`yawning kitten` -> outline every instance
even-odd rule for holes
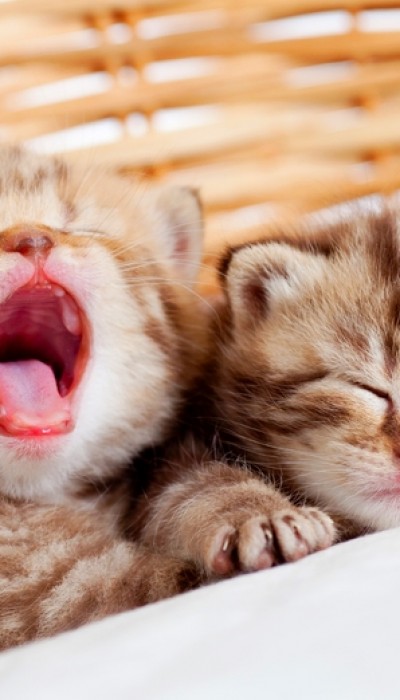
[[[1,150],[0,154],[0,493],[16,498],[45,502],[73,502],[80,497],[82,481],[116,479],[132,454],[163,438],[174,416],[180,396],[193,371],[194,296],[186,289],[194,279],[201,249],[201,221],[197,200],[189,190],[150,192],[104,173],[81,173],[56,160],[48,160],[14,150]]]
[[[195,277],[201,251],[201,214],[196,196],[186,189],[150,190],[104,172],[80,171],[57,159],[48,159],[8,147],[0,150],[0,500],[0,648],[74,625],[181,590],[182,565],[119,541],[118,524],[131,501],[126,473],[129,460],[149,445],[159,444],[166,437],[199,364],[201,316],[190,288]]]

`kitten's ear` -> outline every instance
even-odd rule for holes
[[[195,281],[201,259],[203,243],[203,220],[202,207],[196,190],[184,187],[168,187],[160,190],[157,194],[156,206],[157,210],[157,235],[164,247],[167,257],[178,277],[186,282],[191,283]]]
[[[304,252],[286,243],[266,242],[249,244],[229,252],[220,266],[221,279],[230,303],[234,320],[240,324],[249,325],[267,317],[274,309],[297,296],[304,285],[321,276],[321,267],[325,258],[321,255],[310,251]]]

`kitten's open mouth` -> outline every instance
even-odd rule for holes
[[[71,396],[82,376],[87,357],[84,317],[74,298],[61,287],[49,282],[43,285],[22,287],[0,305],[0,429],[3,433],[17,437],[53,435],[69,432],[73,427],[71,411]]]

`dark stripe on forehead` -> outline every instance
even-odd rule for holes
[[[61,185],[65,185],[67,181],[68,177],[68,165],[63,160],[55,159],[53,161],[54,165],[54,169],[55,175]]]
[[[352,347],[355,351],[366,359],[368,357],[370,348],[368,339],[366,334],[362,333],[355,325],[346,325],[338,323],[335,334],[338,342]]]
[[[31,188],[34,190],[38,189],[42,184],[48,175],[48,173],[44,167],[40,167],[34,172],[33,177],[31,184]]]
[[[245,248],[250,248],[256,246],[267,246],[275,243],[289,245],[294,249],[303,252],[329,257],[337,251],[337,243],[341,236],[336,229],[332,228],[316,232],[310,231],[302,231],[298,235],[276,234],[264,240],[257,240],[252,242],[248,242],[232,247],[227,248],[220,259],[218,266],[220,281],[223,282],[227,273],[233,257],[239,251]]]
[[[400,266],[400,256],[398,236],[398,229],[396,217],[394,213],[387,208],[377,215],[372,216],[369,223],[370,227],[367,237],[367,252],[370,258],[372,270],[377,272],[384,281],[393,282],[399,278]]]

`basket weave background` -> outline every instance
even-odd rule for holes
[[[359,0],[137,0],[3,0],[0,4],[0,139],[24,141],[41,151],[69,151],[72,158],[105,161],[132,174],[139,172],[161,181],[181,182],[199,187],[206,211],[206,262],[212,263],[226,241],[236,242],[262,235],[277,221],[288,220],[333,203],[377,191],[387,192],[400,187],[400,2]],[[213,274],[208,272],[202,281],[207,289],[213,288]]]

